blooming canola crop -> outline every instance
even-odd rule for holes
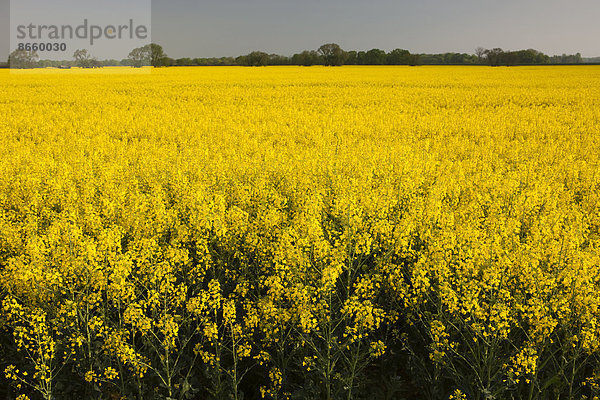
[[[0,364],[4,370],[0,391],[22,398],[281,398],[580,399],[600,396],[600,67],[594,66],[489,68],[485,67],[218,67],[153,69],[151,73],[130,69],[0,71]]]

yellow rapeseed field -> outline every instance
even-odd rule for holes
[[[396,399],[593,399],[600,395],[600,75],[599,66],[540,67],[278,67],[256,68],[223,67],[165,68],[148,71],[123,69],[0,71],[0,368],[0,396],[23,399]]]

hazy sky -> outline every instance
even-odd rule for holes
[[[390,0],[195,0],[152,0],[152,41],[162,44],[169,56],[176,58],[187,56],[200,57],[239,55],[255,50],[290,55],[305,49],[315,49],[325,42],[336,42],[346,49],[368,50],[375,47],[387,50],[402,48],[415,52],[431,53],[452,51],[472,53],[476,46],[510,49],[535,48],[549,54],[581,52],[584,57],[600,56],[600,0],[420,0],[416,1]],[[0,54],[7,54],[9,45],[9,0],[0,0],[0,24],[2,31]],[[47,0],[38,0],[46,4],[53,4]]]

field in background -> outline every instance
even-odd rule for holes
[[[479,67],[256,67],[157,68],[148,74],[93,70],[0,71],[0,365],[0,391],[47,398],[271,398],[582,399],[600,395],[600,66],[499,68]]]

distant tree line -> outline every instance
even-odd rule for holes
[[[477,48],[476,53],[479,62],[484,62],[492,66],[530,65],[557,64],[580,64],[585,62],[580,53],[572,55],[563,54],[561,55],[549,56],[534,49],[521,50],[517,51],[505,51],[500,48],[489,49]]]
[[[398,48],[388,52],[377,48],[366,51],[345,51],[338,44],[332,43],[325,44],[314,50],[305,50],[290,56],[286,56],[258,51],[236,57],[204,58],[180,58],[176,59],[168,57],[161,46],[153,43],[132,50],[126,59],[118,60],[97,60],[84,49],[75,51],[72,60],[58,61],[40,60],[36,52],[20,50],[11,53],[7,64],[17,68],[52,67],[70,67],[93,68],[108,66],[130,66],[134,67],[151,66],[157,67],[168,66],[248,66],[293,65],[303,66],[322,65],[329,66],[352,65],[481,65],[499,66],[600,63],[600,57],[585,59],[579,53],[572,55],[565,54],[550,56],[534,49],[507,51],[500,48],[486,49],[478,47],[473,54],[452,52],[436,54],[411,53],[407,50]]]
[[[380,49],[373,49],[366,51],[345,51],[338,45],[334,43],[327,43],[315,50],[307,50],[288,56],[267,53],[262,51],[254,51],[248,54],[236,57],[206,58],[184,58],[174,59],[164,56],[161,66],[247,66],[290,65],[306,66],[321,65],[331,66],[348,65],[486,65],[496,66],[559,64],[578,64],[588,62],[600,62],[600,59],[583,59],[580,53],[572,55],[549,56],[539,51],[532,49],[513,51],[505,51],[499,48],[489,49],[477,48],[474,54],[452,52],[435,54],[412,53],[407,50],[398,48],[388,52]]]

